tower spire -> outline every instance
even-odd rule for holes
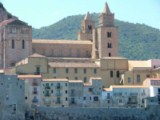
[[[84,20],[91,20],[91,16],[89,12],[88,11],[84,18]]]
[[[111,14],[109,7],[107,2],[106,1],[105,6],[103,12],[103,13],[107,14]]]

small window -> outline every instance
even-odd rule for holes
[[[97,73],[97,69],[95,68],[94,70],[94,74],[96,74]]]
[[[92,30],[92,26],[90,25],[88,25],[88,29],[91,30]]]
[[[12,49],[16,48],[15,47],[15,43],[13,39],[12,41]]]
[[[86,100],[86,97],[83,97],[83,100]]]
[[[110,71],[110,76],[112,79],[113,75],[113,71]]]
[[[84,71],[84,73],[85,75],[87,71],[85,67],[83,73]]]
[[[87,78],[85,76],[83,80],[84,82],[85,84],[87,82]]]
[[[22,49],[25,49],[25,42],[26,41],[22,40]]]
[[[53,73],[56,73],[57,72],[55,67],[53,70]]]
[[[108,43],[107,47],[110,48],[112,48],[112,43]]]
[[[131,79],[132,78],[128,77],[128,83],[131,83]]]
[[[40,74],[40,67],[36,67],[36,74]]]
[[[75,80],[78,80],[78,77],[75,77]]]
[[[112,33],[111,32],[107,32],[107,37],[110,38],[112,37]]]
[[[65,100],[68,101],[68,100],[67,96]]]
[[[88,88],[88,92],[92,92],[94,90],[92,88]]]
[[[66,73],[69,73],[69,69],[67,67],[66,69]]]
[[[68,92],[66,89],[65,93],[67,94]]]
[[[111,53],[108,53],[108,56],[111,57]]]
[[[118,70],[116,76],[117,74],[117,78],[121,77],[120,76],[120,74]]]
[[[95,96],[94,99],[94,101],[99,101],[99,100],[98,96]]]
[[[140,83],[140,75],[137,75],[137,83]]]
[[[148,74],[145,76],[148,78],[150,78],[150,75]]]
[[[78,73],[78,71],[76,67],[74,70],[74,73]]]

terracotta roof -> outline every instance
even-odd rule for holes
[[[34,78],[41,78],[43,76],[39,75],[18,75],[17,77],[21,79]]]
[[[46,57],[37,53],[35,53],[29,56],[30,57],[38,57],[36,58],[44,57],[42,58]]]
[[[57,78],[59,79],[53,78],[45,78],[47,79],[42,79],[42,81],[47,82],[67,82],[68,80],[69,79],[61,78],[63,79]]]
[[[88,67],[92,68],[99,67],[97,64],[93,63],[69,63],[65,62],[67,63],[59,62],[60,63],[56,62],[50,62],[49,65],[51,67],[77,67],[75,68],[79,67],[77,68],[83,67],[84,68]]]
[[[92,45],[92,42],[91,41],[87,41],[86,39],[86,41],[72,40],[55,40],[41,39],[33,39],[32,42],[33,44],[37,44],[35,43],[40,44],[38,43],[47,44],[83,44],[86,45],[84,44]]]

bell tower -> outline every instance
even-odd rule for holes
[[[115,26],[114,21],[114,14],[112,13],[111,12],[107,3],[106,3],[103,11],[100,15],[99,18],[99,22],[98,26],[94,32],[93,41],[96,44],[92,45],[95,47],[92,49],[97,50],[92,53],[94,54],[92,55],[97,57],[95,58],[112,57],[117,57],[118,55],[118,27]],[[98,55],[93,55],[95,54],[97,54]]]
[[[88,12],[85,16],[82,22],[80,32],[79,30],[78,36],[78,40],[88,40],[92,41],[92,32],[95,27],[95,24],[91,17],[90,13]]]

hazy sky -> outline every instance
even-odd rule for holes
[[[37,28],[53,24],[63,18],[71,15],[84,14],[88,11],[92,13],[95,12],[97,13],[102,11],[104,7],[105,2],[107,1],[109,5],[112,12],[115,13],[115,18],[121,20],[130,22],[135,23],[143,23],[160,29],[160,0],[0,0],[4,5],[6,9],[14,15],[18,17],[19,17],[19,19],[23,20],[31,25],[36,28]]]

